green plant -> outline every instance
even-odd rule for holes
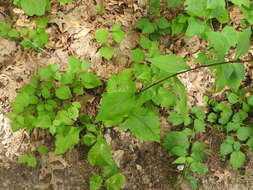
[[[124,38],[125,34],[126,33],[121,30],[121,24],[114,24],[112,27],[112,38],[116,43],[120,43]],[[106,44],[108,41],[110,36],[110,32],[106,29],[100,29],[98,30],[97,30],[94,36],[94,37],[98,42],[102,44]],[[101,56],[108,60],[112,59],[114,52],[114,47],[110,46],[104,46],[100,48],[99,51],[100,56]]]
[[[37,164],[37,161],[35,157],[29,154],[25,154],[25,155],[20,156],[17,162],[20,163],[26,164],[29,168],[30,167],[35,168]]]
[[[48,34],[45,30],[48,22],[48,18],[44,17],[43,17],[36,20],[36,29],[31,29],[23,28],[19,30],[13,29],[10,23],[0,23],[0,36],[4,38],[15,40],[21,40],[21,44],[25,50],[33,49],[39,51],[41,51],[45,46],[48,42]]]
[[[51,10],[51,5],[50,0],[13,0],[13,4],[19,7],[29,16],[41,16],[45,15],[45,13]],[[63,3],[69,3],[73,1],[74,0],[58,0],[58,2]]]

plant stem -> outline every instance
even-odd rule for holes
[[[210,67],[222,65],[233,63],[239,63],[252,62],[253,60],[253,59],[245,60],[238,60],[240,59],[236,60],[228,61],[224,62],[220,62],[212,64],[209,64],[197,66],[193,68],[183,71],[170,75],[164,78],[153,83],[146,87],[140,89],[139,92],[136,93],[139,94],[151,88],[152,87],[157,85],[171,78],[179,75],[182,74],[192,71],[198,70],[198,69]]]

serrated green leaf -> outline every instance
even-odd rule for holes
[[[99,138],[95,145],[93,145],[93,146],[88,153],[88,159],[89,163],[93,166],[98,166],[102,167],[115,164],[114,163],[112,156],[111,150],[110,146],[106,143],[104,139],[100,138]]]
[[[79,142],[79,133],[81,132],[82,128],[78,127],[67,126],[68,128],[68,130],[66,134],[58,134],[56,135],[55,146],[55,154],[64,154],[66,152]]]
[[[241,168],[244,164],[246,160],[246,157],[244,153],[240,151],[235,151],[231,154],[230,161],[230,162],[233,168],[236,169]]]
[[[233,152],[233,146],[225,141],[225,142],[222,143],[220,147],[220,152],[221,156],[225,156]]]
[[[130,113],[127,119],[122,125],[123,129],[128,129],[132,132],[134,136],[141,140],[148,141],[160,142],[160,123],[158,115],[154,111],[142,108],[136,108]]]
[[[167,0],[168,7],[178,7],[182,5],[183,5],[183,0]]]
[[[122,92],[118,92],[116,93],[112,93],[104,94],[101,100],[101,107],[98,114],[96,118],[97,121],[100,121],[113,120],[117,118],[122,118],[130,113],[134,107],[135,103],[135,99],[134,94],[130,93]]]
[[[102,85],[102,83],[100,79],[95,75],[89,72],[83,72],[81,73],[80,74],[81,82],[84,87],[88,89],[95,88]]]
[[[234,93],[229,93],[227,96],[229,103],[234,104],[236,104],[238,101],[239,97]]]
[[[184,116],[179,113],[175,112],[177,111],[174,111],[170,112],[170,113],[167,119],[167,120],[172,123],[172,124],[176,126],[182,124],[184,121]]]
[[[169,54],[171,55],[163,55],[157,56],[153,58],[148,59],[148,61],[152,63],[152,65],[153,65],[157,67],[163,71],[164,71],[170,74],[178,73],[178,72],[186,70],[191,68],[189,66],[185,64],[185,60],[184,59],[173,54]]]
[[[107,42],[108,40],[109,35],[109,31],[106,29],[100,29],[96,31],[95,36],[95,38],[99,43],[103,43],[102,44]]]
[[[230,122],[229,122],[226,127],[227,131],[228,132],[237,131],[240,127],[240,123]]]
[[[243,31],[244,32],[239,33],[238,42],[238,46],[237,44],[235,59],[237,59],[241,56],[243,55],[248,51],[250,44],[251,31],[251,27],[248,28]]]
[[[35,168],[37,164],[37,160],[36,159],[33,155],[27,154],[23,155],[21,155],[18,160],[17,162],[19,163],[23,163],[30,167]]]
[[[198,174],[199,175],[203,175],[208,171],[208,167],[204,164],[199,162],[193,162],[192,164],[191,162],[190,169],[191,171]]]
[[[217,119],[218,116],[214,113],[210,113],[208,116],[207,121],[213,123],[215,123]]]
[[[203,17],[205,17],[207,13],[206,8],[206,2],[207,4],[206,0],[186,0],[185,3],[186,7],[185,9],[188,13],[189,14],[192,16]]]
[[[192,109],[192,113],[194,113],[197,118],[201,120],[204,120],[206,116],[206,114],[204,110],[202,108],[198,107],[193,107]]]
[[[177,158],[174,162],[173,160],[173,164],[185,164],[186,162],[186,157],[181,157]]]
[[[112,75],[108,80],[106,89],[108,93],[120,92],[124,92],[135,93],[136,89],[136,87],[135,83],[132,78],[133,73],[132,71],[134,70],[130,69],[126,69],[120,73],[116,75]]]
[[[67,86],[63,86],[65,85],[61,86],[57,88],[56,87],[55,93],[56,97],[57,97],[62,100],[70,99],[72,96],[70,88]]]
[[[164,141],[163,146],[170,151],[171,150],[175,147],[177,146],[181,147],[186,150],[189,148],[190,144],[188,138],[188,137],[184,132],[172,131],[167,133],[166,134]]]
[[[205,125],[204,121],[199,119],[195,119],[194,122],[194,128],[197,133],[204,132],[205,130]]]
[[[192,144],[191,153],[192,151],[191,156],[194,160],[195,161],[197,161],[202,162],[206,157],[206,156],[210,154],[209,150],[207,148],[205,143],[197,142],[195,142]]]
[[[156,105],[160,105],[162,107],[170,107],[175,105],[176,103],[177,96],[176,95],[173,91],[167,88],[160,87],[157,91],[155,96],[152,99],[152,100]]]
[[[113,56],[114,52],[114,48],[111,46],[107,46],[105,47],[101,47],[99,50],[100,57],[101,56],[105,58],[105,59],[110,60]]]
[[[133,50],[131,50],[131,58],[135,63],[139,63],[143,62],[145,58],[145,54],[144,53],[141,49],[137,48]]]
[[[157,19],[156,23],[159,28],[161,29],[165,29],[169,27],[170,25],[167,19],[163,17],[162,17],[158,19]]]
[[[249,7],[250,5],[250,0],[229,0],[236,5],[240,6],[245,5],[243,6]]]
[[[28,16],[32,16],[37,15],[35,16],[40,16],[44,15],[47,10],[47,5],[48,7],[49,1],[47,0],[20,0],[20,3],[21,7]]]
[[[196,35],[200,35],[204,32],[206,27],[205,23],[204,23],[200,20],[193,17],[190,17],[188,20],[188,25],[185,35],[189,37]]]
[[[120,173],[118,173],[114,175],[113,176],[106,180],[105,185],[106,183],[107,190],[120,190],[125,183],[125,176]]]
[[[103,184],[103,178],[101,176],[97,175],[93,175],[89,180],[89,190],[100,190]]]
[[[96,142],[96,136],[91,133],[87,133],[89,134],[84,135],[81,140],[81,142],[87,146],[90,146]]]
[[[237,138],[242,141],[245,141],[252,135],[253,131],[251,127],[240,127],[237,131]]]
[[[145,49],[149,49],[151,47],[151,43],[152,43],[150,39],[144,36],[141,36],[140,41],[140,46]]]
[[[247,102],[250,106],[253,106],[253,95],[252,95],[248,97]]]

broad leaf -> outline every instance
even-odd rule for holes
[[[158,115],[154,111],[142,108],[137,108],[132,111],[127,119],[122,125],[123,129],[128,129],[132,132],[134,136],[141,140],[147,141],[151,141],[160,142],[160,123]]]
[[[250,44],[250,38],[252,33],[251,31],[251,27],[248,28],[243,31],[244,32],[239,33],[238,41],[238,45],[236,51],[235,59],[236,59],[243,55],[249,50]]]
[[[236,169],[241,168],[244,164],[246,160],[246,157],[244,153],[240,151],[235,151],[231,154],[230,161],[230,162],[233,168]]]
[[[171,55],[163,55],[157,56],[153,58],[148,59],[148,61],[152,63],[152,65],[156,66],[157,67],[163,71],[164,71],[170,74],[174,74],[191,68],[187,65],[186,64],[184,59],[173,54],[169,54]]]

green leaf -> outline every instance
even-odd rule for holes
[[[236,104],[238,101],[239,97],[234,93],[229,93],[227,97],[228,97],[228,99],[229,103],[234,104]]]
[[[183,5],[183,0],[167,0],[168,7],[178,7],[182,5]]]
[[[125,183],[125,179],[124,175],[120,174],[122,173],[118,173],[114,175],[113,176],[106,180],[105,185],[106,183],[107,190],[120,190]]]
[[[55,154],[63,154],[69,150],[69,149],[73,148],[73,146],[79,142],[79,133],[81,132],[82,128],[78,127],[66,126],[64,126],[68,128],[66,134],[58,134],[56,135],[55,146]]]
[[[253,132],[252,127],[240,127],[237,131],[237,138],[242,141],[246,141],[252,134]]]
[[[131,50],[131,58],[135,63],[139,63],[143,62],[145,58],[145,54],[144,53],[141,49],[137,48],[133,50]]]
[[[221,156],[225,156],[233,152],[233,148],[232,144],[230,144],[225,141],[225,142],[222,143],[220,147],[220,152]]]
[[[119,92],[117,93],[113,93],[103,94],[103,96],[101,100],[101,107],[98,114],[96,118],[97,121],[114,120],[117,118],[122,118],[130,113],[134,107],[135,103],[135,99],[134,94],[130,93],[123,92]]]
[[[206,116],[206,114],[204,110],[202,108],[198,107],[193,107],[192,109],[192,113],[194,113],[197,118],[201,120],[204,120]]]
[[[105,59],[110,60],[113,56],[114,52],[114,48],[111,46],[107,46],[105,47],[101,47],[99,50],[100,57],[101,56],[105,58]]]
[[[250,44],[251,31],[251,27],[248,28],[243,31],[244,32],[239,33],[238,41],[238,45],[236,49],[236,52],[235,59],[237,59],[241,56],[245,54],[249,50]]]
[[[252,153],[253,151],[253,137],[250,137],[246,144],[249,146],[249,149]]]
[[[51,124],[52,126],[52,122],[50,117],[51,116],[46,113],[42,114],[40,114],[37,118],[35,124],[35,126],[40,128],[45,129],[50,128]]]
[[[204,23],[200,20],[193,17],[190,17],[188,20],[188,25],[185,35],[189,37],[196,35],[200,35],[204,32],[206,27],[205,23]]]
[[[39,151],[40,156],[46,155],[49,151],[49,148],[48,147],[44,145],[40,145],[37,149],[38,153]]]
[[[230,26],[225,26],[222,31],[222,35],[226,38],[230,46],[231,46],[235,47],[238,42],[238,37],[237,32],[234,27]]]
[[[33,155],[27,154],[23,155],[21,155],[18,160],[17,162],[19,163],[23,163],[30,167],[35,168],[37,164],[37,160],[36,159]]]
[[[198,162],[193,162],[192,164],[191,162],[190,169],[191,171],[198,174],[199,175],[204,175],[207,171],[208,173],[208,168],[205,164]]]
[[[194,142],[191,149],[191,157],[195,160],[193,161],[197,161],[202,162],[206,157],[206,156],[210,154],[209,150],[207,148],[205,143],[198,142]]]
[[[55,73],[58,69],[58,65],[56,64],[50,64],[46,66],[39,69],[38,68],[38,73],[41,80],[45,80],[52,79]]]
[[[136,89],[136,87],[135,83],[132,78],[133,73],[132,71],[134,70],[130,69],[125,69],[120,73],[116,75],[112,75],[108,80],[106,89],[108,93],[123,92],[135,93]]]
[[[101,176],[97,175],[93,175],[89,180],[89,190],[100,190],[103,184],[103,178]]]
[[[207,13],[206,8],[206,2],[207,4],[206,0],[186,0],[185,3],[186,7],[185,9],[188,13],[189,15],[194,16],[201,17],[205,17]]]
[[[244,164],[246,160],[246,157],[244,153],[240,151],[235,151],[231,154],[230,161],[230,162],[233,168],[236,169],[241,168]]]
[[[176,103],[177,96],[176,95],[173,91],[167,88],[160,87],[160,89],[159,87],[156,94],[152,99],[152,100],[156,105],[160,105],[162,107],[170,107],[175,105]]]
[[[59,2],[64,3],[69,3],[73,1],[74,0],[58,0]]]
[[[251,106],[253,106],[253,96],[252,94],[249,98],[248,96],[247,103]]]
[[[96,136],[91,133],[87,133],[89,134],[84,135],[81,140],[83,144],[87,145],[85,146],[90,146],[96,142]]]
[[[182,124],[184,121],[184,116],[179,113],[175,112],[177,111],[174,111],[170,112],[170,113],[167,119],[167,120],[173,124],[175,126]]]
[[[227,86],[231,88],[236,91],[237,91],[240,86],[241,83],[244,79],[245,71],[244,64],[242,63],[233,63],[229,65],[229,66],[233,68],[233,71],[229,77],[226,81]]]
[[[137,27],[135,28],[142,30],[142,33],[145,34],[150,34],[154,32],[155,32],[156,28],[156,26],[153,22],[152,24],[149,19],[145,18],[142,18],[138,20],[135,26]]]
[[[77,73],[81,72],[83,68],[82,64],[83,64],[80,60],[73,56],[69,56],[68,59],[68,69],[67,71],[71,73]]]
[[[96,11],[100,14],[102,14],[106,13],[105,9],[102,7],[98,5],[95,6]]]
[[[100,79],[95,75],[89,72],[83,72],[79,75],[81,79],[81,81],[83,86],[88,89],[95,88],[102,85],[102,83]]]
[[[240,123],[230,122],[229,122],[226,127],[227,131],[227,132],[236,131],[240,128]]]
[[[93,145],[93,146],[88,153],[88,159],[89,163],[93,166],[99,166],[101,167],[113,165],[114,161],[113,160],[110,146],[107,144],[103,138],[99,138],[95,145]]]
[[[106,29],[100,29],[96,31],[95,36],[95,38],[99,43],[103,43],[102,44],[107,42],[108,40],[109,35],[109,31]]]
[[[20,3],[21,7],[28,16],[32,16],[37,15],[35,16],[40,16],[44,15],[47,9],[47,7],[49,3],[49,1],[47,0],[20,0]]]
[[[112,26],[113,34],[112,32],[112,37],[115,42],[120,43],[124,38],[125,34],[126,33],[122,31],[121,28],[121,24],[115,24]]]
[[[173,160],[173,164],[185,164],[186,162],[186,157],[181,157],[177,158],[174,162]]]
[[[149,49],[151,47],[151,43],[152,43],[150,39],[145,37],[146,36],[141,36],[140,41],[140,46],[144,49]]]
[[[212,31],[207,33],[207,37],[210,42],[211,47],[213,47],[215,49],[216,53],[219,57],[222,57],[226,55],[227,54],[230,47],[230,45],[227,39],[222,33],[218,32],[214,32]]]
[[[218,116],[214,113],[210,113],[208,116],[207,121],[213,123],[215,123],[217,119]]]
[[[195,119],[194,122],[194,128],[196,131],[196,133],[204,132],[205,130],[205,125],[204,121],[199,119]]]
[[[64,86],[61,86],[57,88],[56,88],[55,92],[56,96],[57,97],[62,100],[66,100],[71,98],[72,96],[70,88],[68,86],[62,85]]]
[[[234,4],[240,6],[245,5],[243,6],[249,7],[250,5],[250,0],[229,0]]]
[[[178,146],[186,150],[189,148],[190,144],[188,138],[188,137],[184,132],[172,131],[171,132],[167,132],[164,140],[163,146],[170,151],[174,148]]]
[[[153,58],[148,59],[148,61],[152,63],[152,65],[156,66],[157,67],[163,71],[164,71],[170,74],[174,74],[191,68],[189,66],[185,64],[185,60],[184,59],[173,54],[169,54],[171,55],[163,55],[157,56]]]
[[[130,113],[127,119],[122,125],[123,129],[128,129],[132,132],[134,136],[141,140],[148,141],[160,142],[160,123],[158,115],[154,111],[142,108],[136,108]]]
[[[167,19],[163,17],[162,17],[158,19],[157,19],[156,23],[159,28],[161,29],[165,29],[169,27],[170,25]]]

